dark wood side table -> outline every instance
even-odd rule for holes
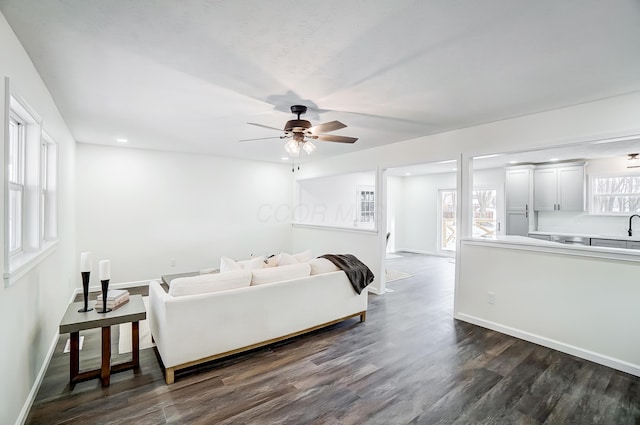
[[[172,280],[179,278],[190,277],[198,276],[203,274],[197,271],[195,272],[178,273],[176,274],[162,275],[161,278],[163,283],[169,286],[170,286]],[[219,269],[211,272],[212,273],[219,273]]]
[[[111,374],[139,367],[139,321],[146,319],[146,311],[141,295],[132,295],[127,303],[106,314],[97,313],[95,309],[88,312],[78,312],[83,306],[83,302],[70,303],[60,323],[59,330],[60,334],[70,333],[70,383],[74,384],[80,382],[96,378],[100,378],[103,386],[109,386]],[[102,328],[102,344],[101,369],[79,372],[79,332],[86,329]],[[132,361],[111,366],[111,326],[130,322],[132,326]]]

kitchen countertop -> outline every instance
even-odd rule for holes
[[[627,261],[640,262],[640,250],[607,247],[573,244],[566,244],[522,236],[508,235],[499,235],[492,237],[464,238],[460,241],[464,244],[494,246],[502,248],[517,249],[561,254],[565,255],[584,256],[598,258],[604,258]],[[537,232],[541,234],[550,234],[552,233]],[[568,235],[563,233],[555,233],[559,235]],[[596,237],[594,236],[581,235],[585,237]]]
[[[636,230],[637,235],[629,237],[628,235],[603,235],[585,234],[566,232],[559,232],[537,231],[530,231],[529,234],[544,235],[567,236],[578,237],[591,238],[602,239],[617,240],[632,241],[636,241],[640,242],[640,230]]]

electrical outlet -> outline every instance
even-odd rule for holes
[[[176,265],[176,260],[175,258],[171,258],[170,261],[170,265],[171,267],[175,267]]]
[[[495,304],[495,293],[491,292],[488,292],[487,295],[487,302],[490,304]]]

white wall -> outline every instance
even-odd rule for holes
[[[385,169],[422,163],[442,161],[462,155],[460,172],[464,178],[468,160],[474,156],[530,150],[572,144],[578,142],[640,133],[640,125],[637,119],[637,112],[640,108],[640,92],[564,108],[515,118],[424,137],[390,145],[374,148],[306,164],[295,178],[300,179],[374,169],[378,170],[377,181],[382,181],[382,174]],[[379,214],[377,241],[379,253],[369,266],[372,270],[383,271],[382,260],[386,230],[386,212]],[[312,245],[316,242],[315,238],[325,240],[327,236],[319,234],[311,235],[305,231],[293,228],[293,245],[299,244],[302,237],[305,245]],[[353,238],[352,242],[346,245],[345,249],[355,251],[359,249],[360,238]],[[467,191],[466,182],[463,177],[460,190]],[[377,280],[374,284],[383,291],[384,287]],[[379,194],[378,199],[386,199],[386,192]],[[367,139],[360,139],[357,143],[366,144]]]
[[[113,283],[147,280],[169,273],[177,273],[218,266],[221,255],[239,259],[291,249],[291,205],[292,183],[291,171],[284,165],[209,156],[78,144],[77,177],[77,251],[93,251],[96,259],[110,259]],[[92,276],[92,284],[99,284],[95,272]],[[175,259],[176,267],[171,267],[171,259]]]
[[[3,383],[0,387],[0,424],[12,424],[24,420],[47,365],[50,351],[54,348],[58,335],[58,326],[76,284],[74,172],[75,168],[75,143],[51,96],[32,63],[7,23],[4,16],[0,13],[0,51],[2,55],[0,62],[0,77],[9,76],[11,81],[11,91],[23,98],[42,118],[43,128],[58,145],[59,164],[58,169],[58,225],[59,245],[53,253],[10,287],[0,287],[0,321],[1,325],[0,374]],[[5,106],[3,100],[0,104],[0,127],[4,128]],[[4,99],[4,82],[0,86],[0,98]],[[4,186],[4,173],[0,178]],[[4,244],[0,244],[0,250],[4,250]],[[1,216],[5,208],[0,208]]]
[[[444,189],[456,190],[456,176],[455,172],[403,177],[403,202],[398,222],[400,226],[399,237],[397,243],[399,250],[430,254],[438,254],[438,202],[439,190]]]
[[[587,188],[587,212],[567,212],[563,211],[551,212],[538,212],[538,231],[561,232],[594,235],[627,236],[628,222],[629,215],[615,216],[591,215],[589,211],[590,199],[590,177],[605,174],[640,174],[640,168],[626,169],[626,157],[613,157],[609,158],[592,159],[588,161],[585,167],[585,172]],[[634,220],[634,230],[640,233],[640,225]]]
[[[389,176],[387,180],[387,230],[392,232],[389,245],[393,250],[386,249],[390,252],[401,250],[435,255],[439,254],[438,225],[438,202],[439,190],[456,189],[456,175],[453,171],[449,173],[440,173],[417,176]],[[500,192],[504,190],[504,169],[488,169],[474,171],[474,187],[495,187]],[[499,192],[498,196],[499,201],[503,199],[503,194]],[[505,206],[498,202],[498,209]]]
[[[389,240],[386,246],[385,252],[395,252],[400,250],[398,247],[398,242],[400,239],[399,234],[402,228],[401,219],[402,210],[404,202],[403,177],[395,176],[388,176],[387,179],[386,216],[386,229],[390,234]]]
[[[508,247],[467,240],[462,242],[460,272],[456,295],[456,317],[460,319],[544,345],[640,376],[640,338],[640,310],[637,305],[640,294],[638,279],[640,264],[636,261],[611,260],[575,255],[523,250],[521,246]],[[488,292],[494,293],[495,304],[488,304]]]
[[[295,221],[301,223],[328,226],[373,228],[374,222],[370,225],[357,223],[358,215],[358,189],[362,187],[369,187],[375,189],[376,178],[375,171],[351,173],[303,180],[298,180],[299,197],[295,209],[296,216]]]

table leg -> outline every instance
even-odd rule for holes
[[[132,366],[135,368],[139,367],[139,323],[139,321],[132,322]]]
[[[102,386],[109,386],[110,382],[111,362],[111,326],[107,326],[102,328],[102,360],[100,378],[101,376]]]
[[[71,332],[70,337],[70,382],[74,382],[79,373],[79,332]]]

